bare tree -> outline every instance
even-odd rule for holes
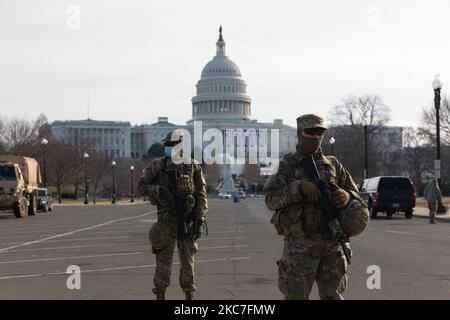
[[[439,110],[440,122],[441,141],[445,144],[450,144],[450,103],[448,97],[444,97],[441,102],[441,105]],[[436,128],[436,110],[434,106],[428,108],[423,108],[422,115],[422,120],[425,126],[428,131],[430,137],[434,143]]]
[[[49,160],[47,166],[50,168],[49,173],[50,182],[56,187],[58,203],[61,203],[61,199],[62,189],[63,185],[67,183],[72,176],[77,170],[77,166],[75,165],[76,157],[76,150],[72,147],[68,145],[62,144],[56,141],[52,141],[52,142],[48,144],[48,149],[47,153],[50,155]]]
[[[26,118],[10,117],[0,117],[0,142],[5,153],[17,155],[25,155],[32,156],[36,148],[39,144],[42,130],[48,123],[46,116],[41,113],[36,119],[30,120]]]
[[[416,129],[411,128],[405,129],[404,140],[403,158],[406,164],[407,169],[410,171],[411,177],[416,187],[416,190],[420,190],[421,178],[423,173],[431,169],[433,160],[433,149],[429,142],[429,132],[426,128],[420,127]]]
[[[381,97],[376,94],[367,94],[360,96],[350,95],[342,99],[340,103],[334,107],[331,113],[330,121],[332,125],[325,138],[326,143],[332,135],[336,140],[334,147],[334,152],[355,177],[357,181],[363,178],[362,174],[364,171],[364,126],[367,126],[368,137],[367,146],[368,150],[369,172],[373,173],[379,173],[386,168],[382,165],[384,159],[379,159],[382,153],[379,146],[376,142],[376,135],[390,121],[390,107],[386,105]],[[330,148],[326,144],[325,150],[329,152]],[[354,153],[359,153],[359,157]]]
[[[375,131],[389,122],[390,118],[390,107],[385,104],[380,96],[376,94],[366,94],[361,96],[350,95],[342,99],[341,103],[336,106],[332,112],[332,123],[336,125],[345,125],[356,126],[367,125],[370,131]]]
[[[96,201],[97,191],[98,191],[100,184],[105,175],[111,166],[111,158],[102,153],[94,153],[92,157],[90,157],[89,165],[90,171],[91,182],[93,186],[93,202],[95,205]]]

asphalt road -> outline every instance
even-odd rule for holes
[[[55,207],[54,213],[40,213],[36,216],[19,219],[14,218],[12,213],[0,213],[0,299],[154,299],[151,291],[155,260],[148,242],[148,230],[156,218],[154,207],[139,203],[132,205],[100,206],[71,206]],[[349,285],[345,295],[346,299],[450,299],[450,223],[429,224],[426,219],[416,218],[407,221],[399,215],[389,219],[383,217],[372,221],[365,232],[351,241],[354,254],[353,262],[349,269]],[[277,272],[275,262],[281,255],[282,241],[269,221],[271,214],[266,208],[262,199],[248,199],[236,204],[229,200],[219,200],[211,199],[208,215],[209,236],[199,240],[200,249],[196,256],[196,275],[198,288],[197,299],[281,299],[282,295],[277,288]],[[67,281],[70,275],[65,272],[70,265],[77,265],[81,271],[81,289],[67,289]],[[367,267],[377,265],[381,272],[381,288],[369,290],[367,286]],[[178,263],[173,266],[172,283],[167,292],[167,299],[180,299],[184,298],[178,283]],[[317,291],[314,287],[312,299],[318,299]],[[177,252],[173,261],[178,262]]]

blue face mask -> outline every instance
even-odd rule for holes
[[[165,155],[170,158],[172,157],[173,149],[173,147],[171,147],[165,146]]]

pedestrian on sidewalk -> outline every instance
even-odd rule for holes
[[[424,197],[428,203],[429,213],[429,220],[431,224],[435,224],[435,217],[437,210],[438,202],[442,202],[442,194],[438,184],[436,178],[432,178],[432,179],[427,185],[424,190]]]

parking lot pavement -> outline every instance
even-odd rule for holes
[[[0,292],[0,299],[154,299],[151,289],[155,260],[148,242],[148,231],[157,218],[153,207],[142,204],[131,206],[67,206],[57,207],[53,213],[39,213],[35,216],[17,220],[7,213],[0,215],[0,284],[3,288]],[[261,218],[249,216],[247,204],[235,205],[230,201],[211,200],[211,209],[208,215],[209,236],[199,239],[200,250],[196,255],[196,277],[199,288],[198,298],[210,299],[265,298],[280,298],[280,294],[272,288],[275,281],[274,261],[266,268],[255,268],[254,262],[267,267],[266,258],[267,248],[261,241],[257,233],[269,228],[268,235],[275,237],[267,222],[263,212]],[[66,272],[70,265],[80,266],[81,272],[81,290],[69,290],[66,285],[69,276]],[[178,284],[178,258],[175,252],[171,287],[168,289],[167,296],[172,299],[184,297]],[[269,291],[259,288],[269,286],[273,294],[266,296],[261,293]],[[250,288],[245,284],[253,284]],[[276,251],[280,250],[276,244]]]
[[[57,208],[51,213],[40,213],[36,216],[17,220],[9,214],[0,214],[0,299],[154,299],[151,291],[155,260],[148,241],[148,231],[157,218],[153,207],[140,204],[131,206],[66,206]],[[371,222],[363,234],[352,239],[354,258],[348,270],[349,284],[345,294],[346,299],[450,299],[450,262],[448,248],[450,244],[450,224],[430,225],[425,219],[415,218],[408,220],[401,216],[385,217],[381,216]],[[283,299],[277,287],[277,271],[275,262],[280,258],[283,243],[270,223],[271,212],[267,210],[262,199],[248,199],[236,204],[230,199],[223,200],[211,199],[208,215],[209,235],[198,240],[200,249],[196,256],[196,275],[199,299]],[[180,299],[184,298],[178,283],[178,258],[175,252],[171,284],[167,293],[167,299]],[[67,283],[70,275],[65,272],[73,264],[81,269],[81,289],[68,290]],[[378,266],[381,272],[381,289],[369,289],[367,283],[371,266]],[[318,299],[317,290],[315,286],[311,298]]]

